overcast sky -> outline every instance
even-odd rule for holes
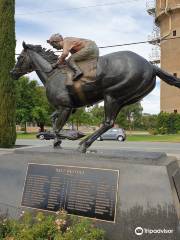
[[[22,41],[33,44],[40,44],[45,47],[50,48],[46,41],[52,33],[60,33],[64,36],[70,36],[86,38],[94,40],[100,46],[104,46],[125,43],[143,41],[147,40],[148,35],[151,34],[153,26],[153,18],[146,13],[146,0],[62,0],[16,0],[16,33],[17,47],[16,52],[19,53],[22,49]],[[159,113],[160,110],[159,105],[160,94],[159,89],[159,80],[157,80],[156,88],[146,97],[142,100],[142,105],[145,113]],[[148,44],[142,44],[140,45],[135,45],[122,47],[108,48],[99,50],[101,55],[112,52],[124,50],[130,50],[135,52],[149,60],[149,57],[151,53],[152,46]],[[29,77],[38,79],[35,73]],[[104,6],[95,6],[96,5],[106,5]]]

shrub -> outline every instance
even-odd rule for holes
[[[180,129],[180,114],[170,113],[161,112],[158,116],[157,119],[157,129],[159,134],[176,134]]]
[[[81,239],[86,240],[104,240],[104,231],[98,228],[96,228],[92,221],[82,218],[78,218],[77,216],[73,216],[67,215],[66,211],[61,211],[56,213],[58,214],[45,215],[41,212],[40,212],[33,216],[31,213],[27,212],[18,220],[2,218],[0,220],[0,239],[9,240],[77,240]]]
[[[167,128],[165,127],[160,127],[158,130],[158,134],[163,135],[168,134],[169,133]]]
[[[152,135],[158,135],[158,133],[157,129],[148,129],[148,132]]]

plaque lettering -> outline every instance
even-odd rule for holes
[[[86,217],[95,218],[100,220],[115,221],[116,202],[117,188],[119,172],[118,170],[112,170],[88,168],[62,166],[58,166],[38,164],[29,164],[25,182],[22,200],[22,206],[30,207],[50,211],[57,211],[61,209],[66,210],[69,214],[73,214]]]

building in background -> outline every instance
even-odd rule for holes
[[[148,13],[154,17],[155,24],[153,37],[151,43],[157,47],[159,44],[161,51],[161,55],[160,60],[161,64],[161,68],[174,75],[180,78],[180,0],[158,0],[154,1],[150,0],[147,0],[147,9]],[[180,89],[171,86],[166,84],[165,82],[161,81],[160,94],[160,110],[169,113],[176,112],[180,113]],[[158,63],[157,61],[153,63]]]

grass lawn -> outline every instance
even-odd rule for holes
[[[156,135],[140,134],[135,134],[131,133],[133,134],[127,134],[127,141],[136,141],[153,142],[180,142],[180,134],[164,135]],[[36,133],[17,133],[17,139],[37,139],[36,137]]]
[[[17,139],[36,139],[36,133],[17,133]]]
[[[180,142],[180,134],[164,135],[135,135],[131,134],[133,135],[127,135],[127,141],[142,141],[147,142],[145,141],[150,142]]]

